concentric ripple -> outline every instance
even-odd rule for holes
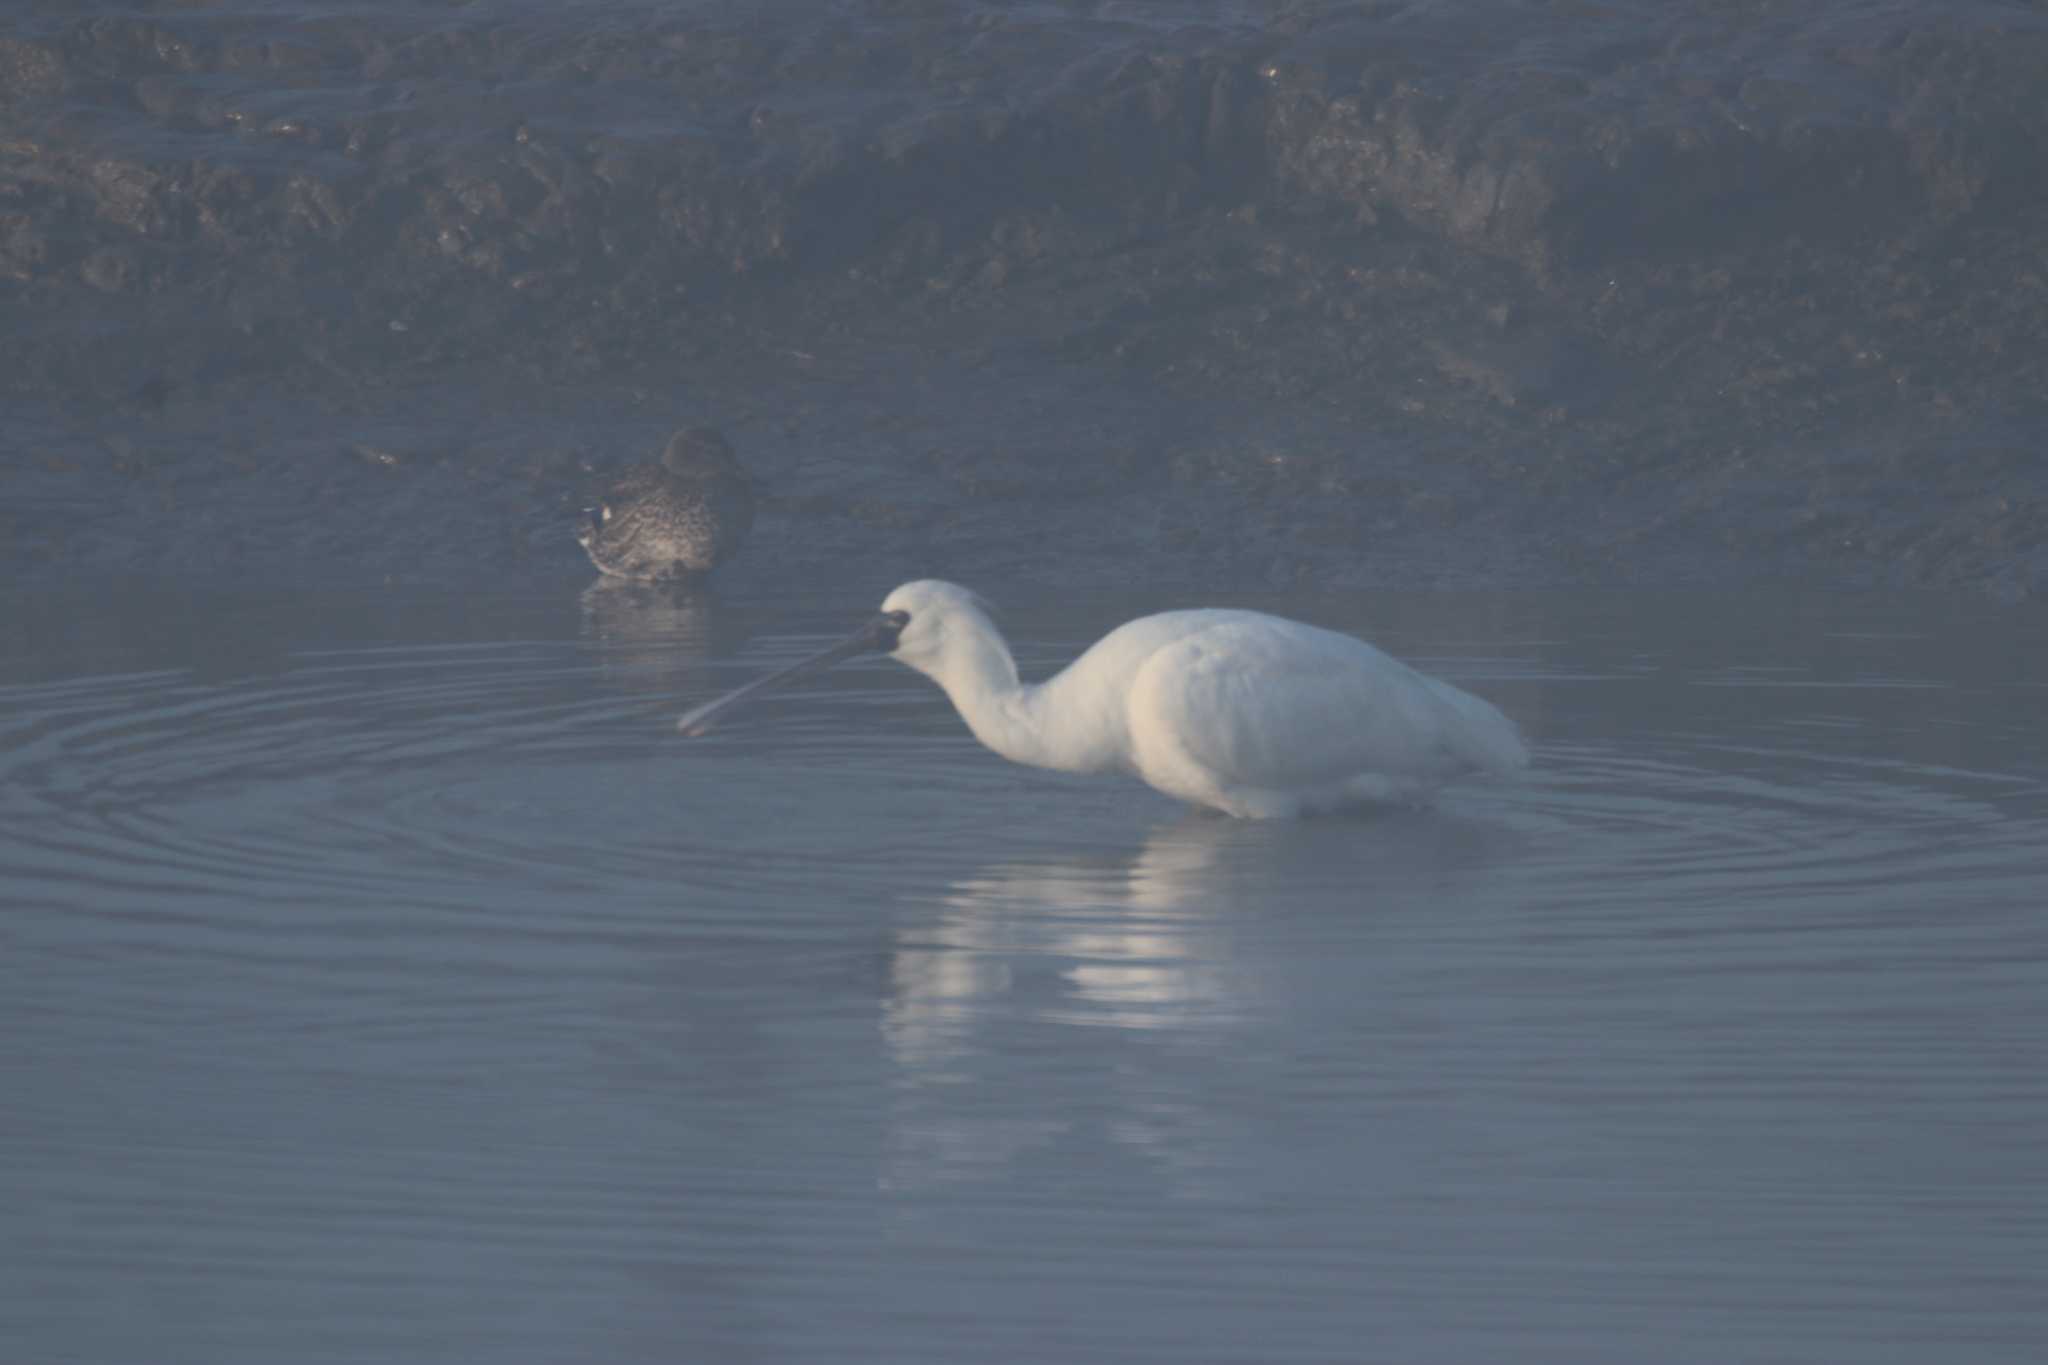
[[[884,663],[854,664],[707,741],[678,741],[666,724],[683,700],[801,654],[814,640],[795,634],[763,642],[743,660],[665,677],[675,691],[621,685],[617,664],[646,643],[580,640],[311,650],[259,675],[213,684],[170,671],[98,676],[0,688],[0,797],[9,899],[95,917],[223,921],[247,906],[460,912],[482,900],[503,917],[560,918],[567,899],[688,900],[695,921],[798,927],[762,910],[829,884],[842,897],[888,901],[912,885],[981,884],[1009,847],[1104,859],[1117,871],[1090,894],[1118,897],[1117,879],[1157,875],[1136,835],[1171,806],[1116,783],[1082,783],[1007,767],[975,748],[922,684]],[[1612,901],[1673,918],[1751,902],[1882,902],[1902,887],[1937,888],[1947,904],[2005,903],[2035,887],[2044,804],[2038,736],[2014,743],[2014,712],[2034,700],[2024,689],[2003,705],[1943,693],[1923,679],[1852,676],[1830,685],[1741,661],[1678,676],[1586,667],[1584,659],[1504,661],[1450,657],[1421,662],[1502,697],[1537,729],[1540,766],[1521,787],[1452,796],[1433,836],[1358,826],[1336,840],[1195,826],[1206,852],[1175,894],[1195,899],[1246,890],[1248,875],[1319,895],[1478,856],[1446,831],[1483,812],[1485,859],[1513,861],[1515,895],[1571,914]],[[1040,645],[1060,656],[1086,640]]]
[[[537,877],[588,888],[670,878],[710,856],[735,865],[755,853],[840,855],[903,823],[900,812],[859,819],[880,792],[916,811],[920,838],[981,827],[948,793],[1006,787],[904,675],[881,664],[851,665],[806,696],[773,702],[739,734],[683,746],[663,728],[692,680],[653,694],[615,685],[604,647],[562,641],[303,651],[272,672],[211,684],[174,672],[133,673],[0,688],[0,785],[23,893],[56,897],[68,886],[90,893],[393,892],[411,878]],[[1666,883],[1677,894],[1747,887],[1852,886],[1926,872],[1944,879],[1996,876],[2007,837],[2025,834],[2043,780],[2009,730],[2038,692],[1982,707],[1925,679],[1852,676],[1829,683],[1739,661],[1677,679],[1593,672],[1574,659],[1543,668],[1496,666],[1497,693],[1541,689],[1534,708],[1564,715],[1589,691],[1609,733],[1580,740],[1552,722],[1533,796],[1512,798],[1541,863],[1584,856],[1577,837],[1612,840],[1599,865]],[[719,676],[733,679],[797,654],[811,642],[799,635],[768,643]],[[797,810],[834,810],[836,818],[800,830],[782,823]],[[1034,642],[1053,657],[1086,642]],[[1463,674],[1487,686],[1484,660]],[[1454,658],[1421,662],[1457,675]]]
[[[1614,741],[1553,744],[1542,809],[1523,808],[1521,822],[1534,835],[1533,866],[1585,855],[1577,839],[1596,838],[1603,847],[1598,883],[1581,887],[1587,894],[1644,899],[1677,912],[1764,898],[1783,906],[1832,897],[1883,895],[1907,884],[1937,889],[1950,904],[2008,897],[2042,874],[2038,844],[2048,807],[2041,779],[2018,774],[1919,767],[1800,748],[1798,732],[1781,726],[1784,742],[1778,746],[1733,745],[1702,733],[1655,738],[1626,747]]]
[[[586,647],[527,643],[310,655],[275,675],[210,686],[163,673],[105,677],[0,690],[0,809],[9,830],[11,892],[22,899],[92,912],[290,897],[296,904],[458,901],[488,883],[539,893],[600,893],[726,884],[741,892],[768,890],[807,859],[843,853],[866,840],[826,819],[792,850],[788,820],[799,810],[840,811],[895,783],[916,794],[945,788],[948,745],[913,736],[861,740],[867,725],[834,734],[846,715],[877,708],[876,666],[846,669],[830,696],[835,718],[825,731],[799,717],[777,728],[774,759],[754,760],[745,741],[686,745],[669,730],[675,702],[612,690]],[[800,781],[777,781],[769,764],[793,764]],[[926,800],[928,818],[960,805]]]

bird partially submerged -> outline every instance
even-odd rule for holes
[[[1528,752],[1514,723],[1488,702],[1410,667],[1354,637],[1253,611],[1229,609],[1175,611],[1139,618],[1111,632],[1060,673],[1039,685],[1021,682],[1010,651],[977,595],[952,583],[921,579],[890,593],[877,616],[847,640],[800,664],[763,678],[681,717],[677,728],[700,735],[729,709],[766,688],[863,652],[885,652],[939,683],[979,741],[1012,761],[1071,772],[1122,772],[1180,799],[1246,818],[1289,817],[1363,804],[1417,799],[1445,781],[1469,774],[1507,774],[1528,765]]]
[[[637,465],[614,484],[599,505],[589,509],[576,537],[599,571],[619,577],[655,581],[687,579],[705,575],[734,555],[754,522],[754,497],[751,482],[722,434],[709,426],[679,430],[670,440],[659,464]]]

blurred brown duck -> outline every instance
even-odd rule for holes
[[[734,555],[751,527],[755,513],[752,485],[725,438],[715,428],[701,427],[678,431],[670,440],[659,464],[641,464],[628,471],[587,514],[587,523],[576,534],[595,566],[605,574],[640,580],[677,580],[703,576]]]

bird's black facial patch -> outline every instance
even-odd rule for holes
[[[911,620],[911,613],[899,610],[881,613],[875,624],[875,636],[877,647],[881,652],[893,652],[899,644],[901,633]]]

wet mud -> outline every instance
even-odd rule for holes
[[[0,21],[0,572],[16,583],[126,574],[463,583],[588,576],[573,528],[595,492],[685,424],[726,430],[760,487],[753,540],[721,576],[765,584],[937,572],[980,582],[1170,581],[1219,587],[1566,582],[1968,586],[2025,596],[2048,588],[2048,13],[2020,3],[1516,3],[730,4],[26,3]]]

